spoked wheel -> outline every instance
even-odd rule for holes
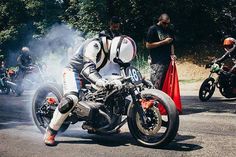
[[[208,101],[212,96],[215,90],[215,83],[214,85],[215,79],[211,77],[210,77],[206,79],[202,84],[199,91],[199,99],[202,101]]]
[[[62,97],[62,92],[57,84],[47,84],[42,86],[36,91],[36,92],[33,98],[32,107],[32,113],[34,121],[34,122],[38,128],[42,133],[45,133],[45,130],[49,124],[53,116],[53,114]],[[64,122],[59,130],[59,132],[63,132],[68,128],[70,124],[65,122],[65,124]]]
[[[143,109],[146,117],[146,121],[147,123],[145,126],[143,123],[138,112],[138,109],[134,104],[129,107],[128,112],[128,124],[130,131],[132,135],[136,140],[139,144],[150,147],[161,147],[165,146],[172,141],[175,137],[177,133],[179,126],[179,116],[173,101],[168,95],[163,92],[156,89],[147,89],[141,92],[142,99],[151,100],[149,101],[155,102],[153,106],[147,109]],[[159,105],[161,102],[162,106],[165,110],[165,114],[162,114],[159,109]]]

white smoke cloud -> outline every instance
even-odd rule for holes
[[[85,39],[82,37],[82,33],[71,28],[68,25],[64,24],[56,24],[49,30],[47,34],[39,39],[30,41],[29,46],[31,50],[32,55],[36,58],[36,62],[43,63],[45,63],[47,68],[47,74],[48,74],[54,78],[60,83],[62,75],[61,73],[63,69],[68,62],[68,61],[73,54],[78,48]]]

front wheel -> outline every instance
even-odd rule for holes
[[[42,133],[45,133],[45,131],[51,120],[53,116],[53,114],[62,97],[62,91],[60,87],[58,85],[54,84],[46,84],[38,88],[33,98],[32,105],[32,113],[34,122],[38,128]],[[63,132],[69,127],[70,123],[68,123],[64,122],[59,130],[59,132]]]
[[[10,87],[6,86],[5,87],[1,87],[3,88],[1,89],[2,93],[8,95],[10,91]]]
[[[210,77],[206,79],[202,84],[199,91],[199,99],[202,101],[208,101],[212,96],[215,90],[215,79],[211,77]]]
[[[165,146],[172,141],[175,137],[177,133],[179,126],[179,116],[174,103],[172,99],[165,93],[159,90],[155,89],[146,89],[140,93],[143,100],[152,101],[155,105],[147,109],[144,109],[144,113],[146,117],[146,120],[147,124],[145,125],[143,124],[139,114],[138,111],[138,107],[133,104],[129,106],[128,113],[128,126],[130,131],[132,135],[136,140],[139,144],[150,147],[161,147]],[[165,110],[165,114],[162,114],[159,109],[159,107],[160,103]]]

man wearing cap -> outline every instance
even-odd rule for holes
[[[115,38],[114,37],[122,35],[120,32],[120,21],[119,17],[115,16],[113,16],[110,21],[109,24],[109,28],[108,30],[104,30],[99,33],[99,37],[104,36],[106,36],[110,38],[111,39]]]

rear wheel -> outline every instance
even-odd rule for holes
[[[128,114],[128,124],[130,131],[132,135],[136,140],[139,144],[150,147],[161,147],[165,146],[172,141],[175,137],[177,133],[179,126],[179,116],[173,101],[168,95],[161,91],[156,89],[145,89],[145,90],[141,92],[142,99],[153,101],[155,105],[147,109],[144,109],[144,113],[147,119],[147,124],[145,125],[143,124],[139,114],[138,109],[133,103],[130,107],[129,105]],[[159,107],[159,106],[161,102],[162,106],[165,110],[165,114],[161,114]]]
[[[32,105],[32,113],[34,122],[38,128],[42,133],[45,133],[45,130],[48,126],[53,116],[53,114],[62,97],[62,91],[60,87],[58,85],[54,84],[47,84],[42,86],[36,91],[36,92],[33,98]],[[59,132],[63,132],[68,128],[70,124],[65,122],[64,122],[59,130]]]
[[[210,77],[206,79],[202,84],[199,91],[199,99],[202,101],[208,101],[212,96],[215,90],[215,79],[211,77]]]

